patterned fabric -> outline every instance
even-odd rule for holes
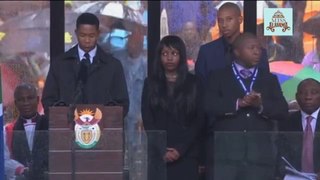
[[[86,58],[81,61],[88,67],[91,63],[90,60],[90,55],[87,53],[84,54],[85,57]]]
[[[240,73],[243,78],[246,79],[250,77],[251,77],[252,73],[249,69],[243,69],[239,71],[241,72]]]
[[[307,119],[307,124],[304,132],[303,141],[302,161],[302,171],[305,172],[312,173],[314,168],[313,167],[313,134],[311,126],[311,122],[313,118],[312,116],[307,116],[306,121]]]

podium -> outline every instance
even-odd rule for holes
[[[49,110],[49,170],[48,175],[50,180],[123,180],[123,144],[124,140],[123,123],[123,116],[122,107],[118,106],[108,106],[89,104],[91,105],[76,105],[76,111],[72,112],[72,115],[81,115],[81,113],[90,112],[94,115],[99,111],[101,120],[97,124],[99,125],[101,134],[99,139],[95,146],[88,148],[81,147],[75,140],[74,121],[70,118],[71,108],[69,107],[51,107]]]

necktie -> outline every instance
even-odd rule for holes
[[[87,53],[84,54],[85,58],[84,57],[81,61],[81,67],[79,73],[79,77],[82,81],[82,83],[86,83],[87,79],[88,69],[91,63],[90,62],[90,55]]]
[[[241,71],[240,69],[240,73],[243,78],[246,79],[250,77],[251,77],[252,73],[250,70],[246,69],[242,69]]]
[[[91,64],[90,59],[90,55],[87,53],[85,53],[84,56],[85,58],[82,60],[83,62],[87,67]]]
[[[307,116],[306,121],[307,121],[307,125],[306,125],[303,137],[303,141],[302,160],[302,171],[305,172],[311,173],[314,171],[313,168],[313,134],[311,126],[311,122],[313,118],[312,116]]]
[[[229,44],[225,50],[225,54],[226,64],[228,65],[232,63],[233,59],[233,52],[231,44],[230,46]]]

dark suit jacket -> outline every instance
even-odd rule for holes
[[[30,152],[27,139],[26,134],[24,127],[24,123],[22,119],[18,119],[15,124],[13,128],[12,154],[13,158],[29,168],[28,180],[42,180],[46,179],[44,173],[46,171],[48,171],[48,120],[42,115],[38,115],[36,118],[36,124],[34,138],[32,151]]]
[[[195,71],[196,75],[200,76],[204,83],[207,85],[206,83],[209,73],[212,71],[226,67],[228,65],[225,56],[225,47],[227,43],[223,36],[218,39],[208,43],[201,46],[199,51],[197,60],[195,66]],[[269,71],[269,65],[267,57],[266,49],[262,49],[262,53],[260,62],[259,67],[263,68]]]
[[[93,59],[93,62],[90,67],[88,73],[87,83],[83,85],[84,91],[87,95],[87,104],[107,104],[113,101],[123,106],[125,115],[128,111],[129,101],[126,82],[125,79],[122,66],[119,60],[106,53],[98,46],[96,55]],[[57,58],[52,60],[50,65],[50,69],[48,74],[43,92],[42,103],[47,114],[48,110],[48,107],[59,101],[61,101],[67,104],[84,103],[75,100],[75,96],[79,87],[78,75],[80,68],[80,60],[78,56],[78,47],[76,46]]]
[[[270,132],[273,131],[274,120],[282,120],[286,118],[288,110],[288,107],[285,99],[283,96],[276,76],[260,68],[258,70],[257,78],[253,86],[253,90],[260,93],[262,98],[263,111],[259,114],[259,108],[249,107],[236,110],[236,102],[238,98],[242,98],[245,94],[244,90],[234,75],[231,66],[213,72],[209,75],[207,88],[205,98],[206,102],[205,103],[206,111],[210,119],[211,128],[215,133],[215,154],[216,160],[229,160],[242,161],[244,160],[262,164],[272,164],[275,159],[275,154]],[[225,134],[225,132],[230,132],[229,134]]]
[[[291,114],[288,119],[280,124],[279,129],[281,131],[280,135],[280,139],[279,150],[280,156],[284,156],[297,170],[301,170],[301,159],[302,151],[303,133],[303,129],[301,119],[301,113],[302,112],[298,111]],[[320,118],[319,113],[317,120],[315,131],[314,142],[314,169],[316,173],[320,172],[320,160],[319,162],[320,156]],[[284,176],[283,168],[284,170],[283,163],[279,159],[280,163],[280,173]]]

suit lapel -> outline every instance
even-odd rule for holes
[[[266,74],[265,76],[264,72],[261,71],[261,68],[259,68],[257,69],[258,73],[257,71],[257,76],[256,80],[253,85],[253,90],[257,92],[261,92],[259,93],[265,94],[267,93],[262,93],[262,92],[266,89],[266,85],[265,83],[267,82],[265,78],[266,78]]]
[[[43,136],[41,135],[46,132],[40,131],[40,133],[37,132],[40,130],[42,130],[41,127],[42,122],[41,121],[40,115],[39,114],[36,118],[36,126],[35,128],[33,141],[32,154],[33,154],[36,149],[36,145],[38,141],[39,137],[37,136]]]
[[[221,62],[222,64],[221,68],[222,67],[224,67],[229,65],[228,63],[227,65],[225,54],[226,53],[225,50],[225,42],[223,41],[227,41],[222,37],[221,38],[221,43],[217,43],[221,46],[219,46],[219,50],[216,52],[221,52],[221,59],[223,59],[223,61],[220,60],[220,58],[218,62]]]
[[[292,142],[294,143],[291,145],[295,146],[292,148],[296,149],[296,150],[293,155],[295,156],[294,159],[296,159],[297,164],[295,165],[297,166],[296,168],[300,170],[301,168],[302,147],[303,145],[303,131],[301,119],[301,111],[299,111],[295,113],[294,114],[290,120],[291,121],[290,128],[291,131],[295,131],[293,132],[293,136],[288,136],[293,140]],[[290,135],[290,133],[288,134]]]
[[[30,151],[27,139],[26,133],[22,119],[18,119],[14,128],[14,136],[13,141],[14,149],[15,149],[14,151],[16,155],[14,156],[16,156],[19,154],[20,157],[24,156],[23,157],[24,164],[30,157]]]
[[[68,67],[67,71],[72,71],[73,75],[74,75],[74,79],[76,79],[78,78],[78,74],[80,69],[80,59],[78,51],[78,46],[79,45],[75,46],[68,51],[67,50],[65,58],[62,60],[66,61],[67,67]],[[64,63],[63,65],[65,65]]]
[[[95,57],[93,58],[93,62],[91,66],[89,68],[88,76],[92,75],[93,72],[97,71],[100,67],[100,57],[98,53],[98,50],[97,53]]]
[[[229,69],[228,67],[229,71],[228,75],[229,73],[230,75],[230,81],[234,81],[233,83],[229,82],[231,83],[227,83],[233,86],[235,87],[230,88],[233,92],[237,92],[236,93],[232,93],[232,94],[236,94],[237,99],[238,97],[242,97],[245,96],[245,92],[242,87],[241,83],[237,80],[235,75],[234,74],[231,65]],[[227,80],[226,82],[228,82]]]
[[[319,160],[320,156],[320,113],[318,113],[318,115],[315,129],[314,144],[314,165],[315,171],[317,174],[320,170],[320,164]]]
[[[301,120],[302,116],[301,118],[302,114],[301,116],[301,111],[298,111],[297,114],[293,120],[292,125],[293,125],[293,129],[297,130],[298,131],[303,133],[303,129]]]
[[[317,122],[316,123],[315,132],[319,132],[320,134],[320,113],[318,113]]]

